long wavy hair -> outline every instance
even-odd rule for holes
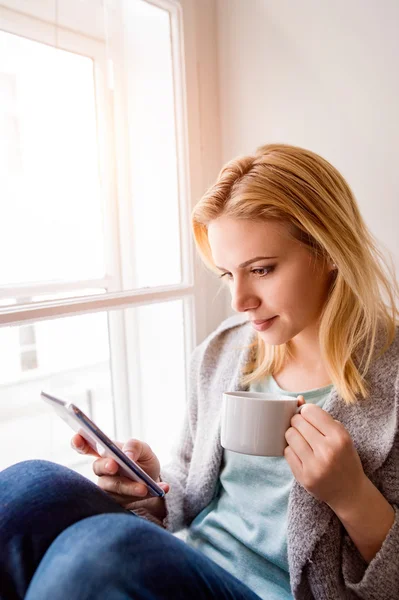
[[[332,261],[337,266],[320,319],[319,338],[322,355],[332,382],[346,403],[355,403],[359,395],[365,399],[369,393],[366,378],[381,330],[383,331],[383,342],[379,355],[383,354],[394,340],[398,318],[397,300],[398,286],[392,259],[388,263],[362,218],[355,198],[343,176],[327,160],[308,150],[284,144],[269,144],[259,148],[255,155],[239,157],[227,163],[222,169],[217,179],[194,208],[192,215],[192,226],[197,249],[204,262],[213,273],[220,274],[213,261],[208,238],[208,224],[222,215],[235,218],[286,223],[293,235],[305,245],[313,256]],[[290,356],[292,347],[289,341],[280,345],[267,345],[258,334],[251,353],[251,359],[244,370],[242,382],[244,386],[280,371]]]

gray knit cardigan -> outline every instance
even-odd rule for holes
[[[291,587],[295,599],[338,600],[357,598],[383,600],[399,600],[399,446],[398,439],[399,405],[398,373],[399,359],[399,332],[388,350],[371,365],[367,378],[370,388],[370,398],[347,406],[333,389],[323,408],[343,424],[350,434],[361,459],[365,473],[395,509],[396,519],[380,550],[369,565],[364,561],[335,514],[325,503],[317,500],[295,480],[289,497],[288,520],[288,553]],[[189,397],[186,417],[180,440],[176,447],[173,460],[161,470],[162,479],[170,483],[170,491],[166,497],[167,516],[164,524],[170,531],[177,531],[187,526],[211,501],[215,495],[222,462],[223,450],[220,444],[220,415],[222,392],[244,389],[239,384],[241,369],[248,359],[249,345],[254,339],[254,333],[249,323],[240,315],[226,319],[192,354]]]

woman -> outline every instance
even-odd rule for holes
[[[193,228],[198,250],[208,266],[228,283],[234,310],[241,314],[227,320],[194,351],[191,368],[191,389],[184,428],[173,462],[161,469],[149,446],[131,439],[122,448],[168,491],[165,500],[147,499],[145,487],[119,476],[114,461],[98,457],[93,465],[101,490],[75,473],[51,463],[33,461],[12,466],[0,475],[1,529],[1,598],[192,598],[277,599],[373,598],[384,600],[399,598],[399,565],[396,558],[399,547],[399,449],[398,438],[399,392],[398,387],[399,343],[396,302],[397,284],[393,271],[387,271],[345,180],[327,161],[307,150],[285,145],[267,145],[253,155],[233,160],[222,169],[218,179],[193,210]],[[222,451],[219,439],[220,401],[223,390],[283,391],[306,403],[287,431],[284,458],[251,457]],[[72,442],[79,452],[94,454],[79,435]],[[188,527],[186,543],[168,533]]]

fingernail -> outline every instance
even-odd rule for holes
[[[108,461],[105,464],[105,469],[109,471],[112,471],[112,463]]]
[[[71,442],[71,445],[73,449],[80,453],[82,453],[82,451],[84,447],[82,444],[78,445],[77,445],[73,442]]]

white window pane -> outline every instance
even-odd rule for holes
[[[48,372],[77,368],[82,365],[102,363],[109,360],[107,317],[105,313],[97,313],[85,316],[68,317],[54,321],[41,321],[35,325],[36,333],[39,363],[42,369]]]
[[[0,328],[0,351],[4,360],[0,361],[0,383],[16,383],[21,380],[23,373],[21,362],[22,353],[29,351],[35,355],[37,364],[35,376],[47,376],[52,373],[66,372],[72,369],[77,369],[91,365],[109,364],[108,330],[106,313],[100,312],[94,314],[69,317],[51,320],[40,321],[31,326],[35,339],[34,343],[27,347],[21,343],[21,327],[6,327]]]
[[[0,470],[21,460],[36,458],[52,460],[75,469],[94,479],[91,469],[92,458],[82,457],[70,448],[70,442],[73,432],[40,397],[40,391],[45,390],[75,403],[95,421],[110,437],[114,437],[114,412],[108,338],[107,313],[93,314],[39,322],[26,326],[0,328],[0,353],[3,358],[0,364]],[[30,327],[29,346],[24,344],[27,338],[20,331]]]
[[[126,21],[127,64],[132,65],[127,73],[128,95],[128,111],[130,159],[133,211],[133,230],[135,270],[135,287],[142,287],[178,283],[181,279],[177,165],[175,125],[175,105],[174,100],[170,21],[168,12],[141,0],[133,0],[127,4],[128,15]]]
[[[172,447],[176,444],[184,416],[186,397],[186,352],[185,345],[184,300],[175,300],[111,312],[114,317],[124,312],[128,353],[127,358],[130,396],[125,405],[117,391],[123,392],[125,377],[117,362],[113,360],[111,377],[111,352],[107,319],[108,315],[103,312],[38,322],[20,327],[0,327],[0,354],[3,358],[0,364],[0,470],[21,460],[36,458],[51,460],[73,468],[95,480],[91,467],[93,459],[78,455],[70,449],[71,430],[40,397],[40,392],[44,390],[76,404],[103,429],[109,437],[123,441],[129,438],[138,438],[150,444],[163,465],[170,459]],[[115,434],[116,423],[124,419],[129,422],[129,412],[133,417],[122,438]],[[121,356],[115,331],[110,337],[116,356]],[[125,340],[121,331],[120,343],[124,348]]]
[[[0,362],[0,384],[18,381],[20,377],[20,352],[34,350],[36,355],[40,355],[40,365],[36,365],[43,372],[51,372],[70,368],[91,357],[91,363],[96,362],[100,355],[103,360],[108,360],[108,329],[105,314],[97,313],[83,317],[67,317],[63,319],[43,321],[18,327],[8,327],[0,328],[0,350],[7,359]],[[0,306],[14,306],[18,304],[26,304],[49,300],[57,300],[104,294],[106,290],[98,288],[93,288],[29,297],[0,299]],[[92,342],[97,338],[98,344]],[[11,348],[11,352],[7,352],[7,348]]]
[[[74,434],[73,430],[56,415],[54,410],[38,397],[43,386],[37,382],[31,382],[29,389],[19,389],[6,394],[4,390],[0,390],[0,470],[23,460],[38,459],[50,460],[77,470],[92,480],[96,479],[91,468],[93,458],[82,456],[73,451],[70,445],[71,438]],[[107,386],[101,387],[98,380],[93,389],[84,389],[82,382],[76,384],[75,390],[60,386],[59,396],[76,403],[86,414],[90,414],[90,407],[88,399],[93,407],[92,417],[112,438],[112,406],[109,401]],[[25,401],[29,398],[29,406],[20,411],[15,410],[8,418],[4,413],[4,401],[10,402],[18,390],[18,402],[26,395]]]
[[[104,241],[98,163],[95,93],[92,59],[0,31],[0,196],[2,200],[0,210],[0,254],[9,258],[0,262],[0,280],[2,285],[36,281],[89,279],[104,276]]]
[[[138,337],[139,351],[139,377],[141,384],[141,390],[140,394],[143,438],[154,450],[163,465],[168,461],[180,430],[184,414],[186,393],[184,330],[183,309],[183,303],[181,299],[137,308]]]

